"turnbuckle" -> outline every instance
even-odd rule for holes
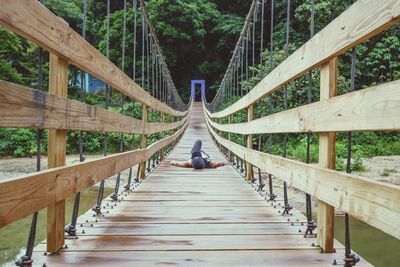
[[[118,195],[114,192],[110,197],[113,201],[117,201],[118,199]]]
[[[265,184],[264,183],[260,183],[257,190],[259,192],[263,191],[263,189],[265,186]]]
[[[15,264],[16,266],[25,267],[31,267],[33,262],[33,261],[29,256],[25,255],[23,256],[21,256],[17,261],[16,259]]]
[[[344,258],[343,261],[344,262],[343,265],[345,267],[351,267],[356,265],[360,260],[360,258],[353,253],[352,252],[349,256]],[[339,265],[335,259],[333,262],[333,265]]]
[[[293,208],[293,205],[292,205],[288,203],[289,204],[284,205],[283,208],[284,209],[282,213],[282,215],[293,215],[289,213]]]
[[[270,194],[269,195],[269,201],[274,201],[277,197],[277,195],[273,193],[272,193]]]
[[[69,236],[74,237],[76,236],[76,232],[77,230],[75,226],[71,224],[70,224],[66,226],[65,226],[64,230]]]
[[[101,206],[97,204],[93,207],[92,206],[92,211],[93,211],[98,215],[102,214],[101,213]]]
[[[313,232],[317,227],[316,223],[312,220],[309,220],[307,224],[307,228],[304,235],[304,238],[311,237],[315,237],[318,235],[313,233]]]

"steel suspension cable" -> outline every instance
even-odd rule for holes
[[[34,243],[35,243],[37,224],[38,216],[38,212],[35,212],[32,216],[31,224],[28,238],[26,247],[25,254],[15,261],[15,266],[30,266],[33,262],[32,258]],[[43,57],[44,51],[40,46],[38,49],[38,90],[43,91]],[[36,129],[36,144],[37,148],[36,159],[36,171],[41,171],[41,143],[42,129]],[[43,4],[43,0],[39,0],[40,3]]]
[[[64,230],[70,236],[76,236],[76,225],[79,212],[80,198],[80,192],[77,192],[75,195],[72,214],[71,223],[72,224],[67,225]],[[82,32],[82,36],[85,40],[86,38],[87,12],[87,0],[83,0],[83,15]],[[84,103],[84,95],[86,87],[85,80],[85,75],[84,71],[80,71],[81,76],[81,80],[80,101]],[[85,159],[83,155],[83,131],[80,131],[79,146],[79,152],[80,162],[83,162]]]
[[[315,223],[312,219],[312,205],[311,198],[310,194],[306,193],[306,206],[307,226],[306,231],[304,237],[310,236],[314,236],[313,232],[316,228],[316,224]],[[312,0],[311,12],[310,35],[310,39],[314,36],[315,20],[315,0]],[[312,103],[312,91],[313,87],[312,80],[312,71],[309,71],[308,76],[308,91],[307,96],[308,94],[307,100],[308,104]],[[306,162],[308,165],[311,161],[310,155],[311,139],[311,133],[307,133],[306,156]]]
[[[287,59],[289,55],[290,25],[290,12],[291,0],[287,0],[287,14],[286,29],[286,33],[285,54],[285,58]],[[292,208],[292,206],[288,201],[287,184],[284,180],[284,210],[282,214],[285,215],[289,214],[289,213]],[[288,108],[288,88],[287,84],[285,84],[284,89],[284,109],[287,110]],[[286,158],[287,154],[287,147],[288,135],[286,132],[284,135],[284,146],[283,157]]]
[[[134,17],[133,39],[133,65],[132,74],[132,78],[136,83],[136,55],[137,39],[136,41],[137,33],[137,0],[133,0],[132,5],[132,9]],[[126,190],[130,190],[131,182],[132,182],[133,170],[132,165],[129,170],[128,181],[125,187]],[[134,117],[135,111],[135,102],[132,98],[132,117]],[[132,135],[131,145],[134,150],[134,144],[135,138],[134,140],[135,135],[133,133]]]
[[[96,205],[91,209],[97,213],[95,214],[101,214],[101,205],[104,194],[105,180],[101,181]],[[106,25],[107,29],[106,40],[106,57],[109,58],[109,48],[110,26],[110,0],[107,0],[107,12]],[[105,109],[108,109],[109,101],[110,89],[111,89],[108,84],[106,84],[105,97]],[[103,154],[105,158],[106,157],[108,153],[108,134],[109,133],[105,132],[104,137],[104,147],[103,145],[104,152]]]
[[[126,31],[126,7],[127,5],[126,0],[124,0],[123,13],[123,28],[122,45],[121,62],[121,69],[124,73],[125,69],[125,51]],[[118,199],[118,195],[120,184],[121,177],[121,173],[120,171],[117,175],[116,180],[114,191],[114,192],[111,196],[111,198],[115,201],[119,200]],[[119,153],[123,153],[124,141],[123,133],[120,133]],[[124,96],[122,92],[121,95],[120,103],[121,109],[121,114],[124,114]]]
[[[274,41],[273,37],[274,31],[274,0],[271,0],[271,5],[270,26],[270,73],[274,67],[274,59],[273,61],[274,53]],[[273,179],[272,174],[268,173],[269,187],[269,198],[270,202],[275,200],[277,196],[273,191]],[[268,146],[268,152],[272,154],[273,146],[273,135],[269,133]],[[272,96],[268,96],[268,102],[271,115],[273,113],[273,109]]]

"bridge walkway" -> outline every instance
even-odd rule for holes
[[[184,160],[188,158],[190,149],[196,139],[203,139],[204,148],[214,160],[225,160],[213,142],[205,124],[201,103],[194,103],[191,121],[184,135],[172,153],[144,180],[133,191],[122,193],[120,202],[114,202],[108,198],[104,202],[104,216],[95,216],[91,210],[79,217],[78,230],[78,238],[66,240],[67,248],[61,250],[59,256],[45,256],[46,247],[45,240],[35,248],[33,259],[36,265],[46,263],[47,266],[171,266],[331,266],[334,259],[341,260],[344,253],[342,244],[336,243],[337,253],[329,254],[320,253],[320,248],[312,245],[317,239],[303,237],[306,219],[298,210],[293,210],[293,216],[285,217],[280,214],[282,202],[279,198],[275,203],[268,202],[233,168],[229,165],[216,169],[195,170],[175,167],[170,165],[170,160]],[[370,266],[363,261],[356,266]]]

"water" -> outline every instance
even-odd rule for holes
[[[24,251],[29,233],[32,216],[30,215],[0,229],[0,266],[14,260],[21,250]],[[81,194],[79,214],[83,214],[93,206],[97,199],[98,187],[91,187]],[[45,209],[39,212],[36,236],[36,244],[45,239],[46,239],[46,232],[47,210]],[[66,223],[70,223],[73,205],[73,197],[66,199]],[[110,188],[105,188],[105,196],[109,195],[114,190]]]
[[[377,267],[395,267],[400,266],[400,240],[386,234],[381,231],[351,217],[350,223],[351,235],[351,244],[353,249],[366,260]],[[31,215],[1,229],[0,230],[0,266],[15,259],[16,255],[25,247],[29,231],[31,220]],[[81,195],[80,209],[79,213],[81,214],[85,212],[93,206],[97,198],[98,187],[91,187]],[[46,209],[39,213],[36,241],[37,243],[46,238]],[[344,244],[344,217],[335,217],[335,238]],[[68,198],[66,204],[66,222],[70,222],[73,202],[73,198]],[[105,196],[112,192],[112,188],[106,188]],[[344,255],[337,254],[337,258],[340,262]]]
[[[377,267],[396,267],[400,266],[400,240],[397,239],[367,224],[353,218],[350,219],[351,246],[359,255],[369,262]],[[343,244],[345,235],[344,230],[344,217],[335,217],[335,238]],[[342,255],[338,255],[342,259]]]

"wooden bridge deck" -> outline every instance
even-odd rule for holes
[[[113,202],[109,199],[103,201],[105,216],[92,217],[93,212],[89,211],[79,218],[78,230],[79,234],[77,240],[65,240],[68,248],[62,250],[60,256],[44,256],[45,241],[36,247],[33,258],[35,264],[46,263],[47,266],[134,266],[171,265],[188,266],[331,266],[334,259],[342,260],[344,254],[343,247],[337,243],[337,254],[321,254],[318,247],[313,247],[311,243],[316,243],[315,238],[303,238],[305,217],[297,210],[293,210],[293,216],[285,217],[280,214],[280,199],[275,204],[276,208],[266,201],[229,165],[218,169],[195,170],[178,168],[170,165],[170,160],[185,160],[195,139],[203,139],[204,148],[214,160],[225,160],[212,141],[204,122],[200,104],[195,102],[190,124],[182,139],[167,159],[157,168],[132,192],[124,194],[120,202]],[[369,266],[366,262],[362,261],[358,266]]]

